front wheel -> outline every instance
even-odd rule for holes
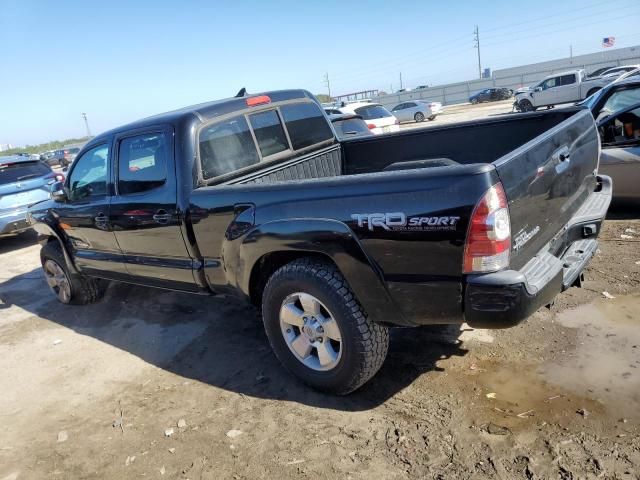
[[[380,368],[386,356],[389,343],[388,329],[371,321],[337,268],[330,263],[310,258],[302,258],[283,266],[271,276],[264,291],[262,306],[265,329],[275,355],[285,367],[304,382],[317,390],[340,395],[351,393],[369,380]]]
[[[48,242],[42,249],[40,254],[41,262],[46,282],[59,301],[64,304],[74,304],[78,305],[92,303],[96,301],[102,296],[103,290],[102,285],[95,279],[79,275],[70,271],[66,263],[60,244],[57,242]]]
[[[535,110],[535,109],[530,101],[525,99],[525,100],[520,101],[519,106],[521,111],[524,112],[530,112]]]
[[[414,116],[414,120],[419,123],[424,121],[425,117],[423,113],[419,112],[417,112]]]

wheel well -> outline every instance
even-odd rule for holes
[[[297,259],[305,257],[316,258],[330,262],[335,265],[335,263],[329,256],[322,253],[303,251],[279,251],[269,253],[262,256],[254,265],[251,272],[249,283],[249,294],[252,304],[258,307],[262,304],[262,295],[267,282],[273,273],[281,267],[288,263]]]

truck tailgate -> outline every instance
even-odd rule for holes
[[[595,188],[599,154],[599,142],[597,130],[591,113],[587,110],[578,112],[555,127],[494,162],[508,199],[511,220],[512,244],[510,268],[517,269],[522,267],[562,230],[564,226],[580,208]]]

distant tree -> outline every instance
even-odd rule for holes
[[[1,152],[0,155],[10,155],[18,153],[27,153],[31,154],[36,153],[40,153],[51,150],[55,150],[63,148],[66,145],[85,143],[89,140],[89,137],[83,137],[81,138],[76,138],[52,141],[37,145],[27,145],[23,147],[15,147],[9,150]]]
[[[323,94],[316,94],[317,99],[322,103],[329,103],[333,101],[333,100],[329,95]]]

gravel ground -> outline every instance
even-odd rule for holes
[[[49,292],[39,267],[39,247],[31,234],[0,240],[0,372],[0,480],[55,478],[173,478],[208,479],[301,478],[566,479],[591,478],[640,479],[640,223],[637,212],[613,211],[604,225],[599,251],[586,272],[584,288],[572,288],[560,295],[552,309],[542,309],[517,328],[495,331],[450,327],[393,330],[389,355],[379,374],[359,392],[344,398],[327,397],[305,388],[279,366],[252,308],[227,298],[193,296],[113,283],[100,303],[83,307],[59,305]],[[472,107],[494,109],[495,104]]]

